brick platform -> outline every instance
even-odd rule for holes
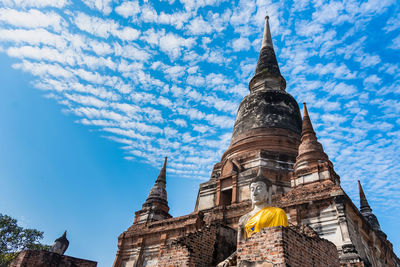
[[[239,243],[237,252],[238,260],[238,266],[257,266],[263,262],[274,264],[271,266],[295,266],[334,267],[340,266],[338,258],[338,253],[335,245],[328,241],[312,234],[302,231],[298,228],[290,227],[274,227],[263,229],[246,240]]]
[[[188,234],[188,235],[168,243],[161,249],[159,262],[157,266],[164,267],[177,267],[186,266],[190,267],[203,266],[214,266],[223,260],[233,252],[235,248],[236,231],[233,230],[227,227],[223,227],[220,225],[210,225],[212,226],[202,228],[200,231]]]
[[[76,258],[42,250],[43,251],[29,250],[25,250],[20,253],[16,259],[15,258],[9,267],[72,267],[70,266],[79,267],[97,267],[97,262]]]

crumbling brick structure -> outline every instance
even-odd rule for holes
[[[18,255],[16,259],[15,258],[9,267],[73,267],[96,267],[98,263],[93,261],[82,259],[76,258],[56,253],[43,250],[37,251],[39,250],[24,250]]]
[[[285,209],[290,224],[300,228],[306,226],[315,230],[317,237],[310,239],[290,229],[281,229],[276,246],[280,246],[281,264],[299,266],[339,266],[400,266],[400,261],[393,251],[392,245],[380,228],[378,221],[368,203],[360,184],[360,211],[340,186],[340,176],[334,171],[334,166],[318,141],[305,105],[302,119],[297,101],[286,90],[286,82],[280,72],[273,45],[267,16],[260,54],[255,73],[249,84],[250,93],[243,99],[239,107],[232,135],[231,143],[219,162],[214,165],[209,181],[200,184],[194,213],[176,218],[170,216],[165,187],[166,183],[166,161],[147,199],[140,210],[136,212],[133,225],[118,237],[118,250],[113,267],[160,266],[215,266],[220,256],[234,252],[234,242],[231,237],[238,225],[239,218],[251,210],[249,188],[250,181],[259,173],[267,178],[270,185],[269,198],[273,205]],[[260,260],[265,262],[251,264],[275,264],[269,261],[276,251],[264,252],[263,257],[251,257],[252,249],[241,251],[239,257],[243,266],[245,260]],[[224,232],[226,246],[220,246],[219,234],[210,234],[217,225],[221,229],[232,229]],[[302,261],[295,247],[310,246],[304,253],[313,261]],[[255,248],[266,247],[276,241],[268,240],[263,243],[260,241]],[[215,244],[212,250],[201,245],[203,241],[209,244]],[[252,239],[239,244],[243,250]],[[337,253],[332,252],[335,246]],[[269,230],[263,230],[264,235]]]
[[[338,253],[335,245],[327,240],[319,238],[318,235],[310,234],[295,227],[274,227],[272,228],[264,228],[259,233],[255,234],[248,239],[238,244],[238,266],[264,262],[270,263],[274,266],[302,266],[325,267],[339,267],[339,262]]]
[[[236,249],[236,231],[228,227],[217,224],[212,224],[212,225],[204,227],[200,230],[169,242],[161,249],[159,263],[158,261],[158,266],[166,267],[193,266],[214,266],[225,259],[232,251]]]

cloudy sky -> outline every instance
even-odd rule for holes
[[[306,101],[318,136],[341,178],[342,186],[358,206],[357,179],[361,180],[371,205],[399,255],[400,249],[400,235],[398,231],[400,207],[400,98],[400,7],[395,0],[342,1],[304,0],[285,1],[253,0],[167,0],[141,1],[103,0],[0,0],[0,211],[19,219],[22,224],[45,231],[45,241],[50,244],[65,228],[70,230],[71,247],[67,254],[99,261],[99,266],[110,266],[115,258],[117,236],[131,224],[135,210],[139,210],[159,170],[164,156],[168,156],[168,191],[172,215],[178,216],[192,211],[199,183],[208,179],[212,167],[228,147],[238,105],[248,91],[248,83],[254,72],[260,46],[265,14],[269,14],[275,48],[282,73],[287,81],[287,90],[300,103]]]

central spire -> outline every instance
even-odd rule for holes
[[[270,30],[269,21],[269,16],[266,16],[265,19],[265,24],[263,38],[262,43],[261,50],[266,46],[271,46],[273,49],[273,44]]]
[[[250,91],[262,89],[279,89],[284,90],[286,87],[286,80],[282,77],[274,50],[268,16],[266,16],[265,20],[265,24],[262,43],[258,61],[254,77],[252,79],[249,84]]]
[[[286,85],[286,81],[281,75],[274,49],[269,21],[269,17],[266,15],[264,31],[262,37],[261,48],[254,77],[251,80],[249,84],[250,93],[242,101],[239,107],[232,136],[231,147],[240,142],[246,140],[247,143],[253,140],[259,140],[261,135],[265,137],[263,149],[270,148],[277,149],[271,138],[279,138],[285,136],[285,141],[281,140],[292,152],[297,154],[297,147],[300,140],[301,128],[301,116],[298,104],[294,98],[285,91]],[[285,131],[290,131],[290,133],[277,134],[278,129]],[[254,143],[256,149],[260,148],[258,144]],[[287,141],[293,137],[295,139]]]

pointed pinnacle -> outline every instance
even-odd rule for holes
[[[362,213],[365,212],[372,212],[372,209],[371,209],[367,200],[361,184],[359,179],[358,182],[359,191],[360,199],[360,210]]]
[[[314,135],[314,136],[316,140],[315,130],[314,132],[313,126],[310,119],[307,108],[305,101],[303,104],[303,114],[302,131],[302,136],[306,134],[310,134]]]
[[[308,116],[309,116],[308,111],[306,104],[306,102],[303,102],[303,117]]]
[[[264,30],[262,43],[261,48],[262,49],[263,47],[270,46],[273,48],[272,38],[269,23],[269,16],[266,16],[265,19],[265,25]]]
[[[273,45],[269,23],[269,18],[267,15],[265,22],[265,24],[263,36],[262,43],[257,64],[254,77],[252,79],[249,84],[249,88],[251,92],[257,83],[259,88],[275,88],[285,90],[286,86],[286,82],[282,76],[279,67]]]
[[[66,238],[67,230],[65,230],[65,231],[62,236],[62,237]]]
[[[167,157],[165,157],[163,165],[158,176],[156,180],[156,184],[158,182],[162,182],[166,183],[166,171]]]

